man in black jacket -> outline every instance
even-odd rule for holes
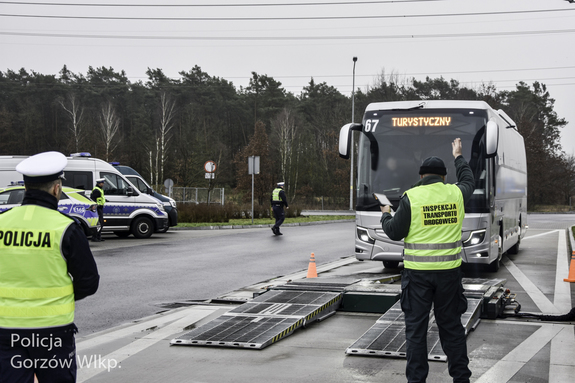
[[[99,279],[97,267],[81,225],[78,221],[58,211],[58,203],[62,190],[63,170],[67,163],[66,156],[57,152],[47,152],[30,157],[17,165],[16,170],[23,174],[26,191],[22,205],[6,211],[0,214],[0,285],[0,382],[32,382],[35,374],[39,382],[75,382],[77,366],[74,334],[78,331],[74,321],[75,300],[79,300],[95,293],[98,289]]]
[[[445,184],[446,167],[439,157],[428,157],[422,164],[419,171],[420,179],[413,187],[405,192],[394,216],[390,215],[390,206],[381,206],[383,214],[381,220],[383,230],[391,240],[398,241],[404,239],[404,269],[402,273],[401,307],[404,314],[406,327],[407,357],[406,375],[409,383],[425,382],[428,374],[427,335],[430,311],[433,306],[442,346],[448,360],[448,370],[455,383],[469,383],[471,374],[469,369],[465,333],[460,316],[466,311],[467,301],[463,293],[461,266],[461,230],[465,212],[463,208],[473,195],[474,187],[474,178],[470,167],[463,157],[461,140],[457,137],[452,144],[452,153],[454,157],[458,183],[455,185]]]
[[[285,219],[285,213],[283,207],[289,208],[286,195],[283,189],[286,183],[283,182],[279,182],[274,190],[270,199],[274,216],[276,220],[275,224],[271,229],[275,235],[283,235],[279,229],[281,225]]]

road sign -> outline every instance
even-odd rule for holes
[[[215,179],[215,174],[213,173],[205,173],[205,179]]]
[[[252,156],[248,157],[248,174],[259,174],[260,172],[260,156]]]
[[[208,161],[204,164],[204,168],[207,173],[214,173],[216,169],[216,163],[213,161]]]

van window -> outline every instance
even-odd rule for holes
[[[82,171],[65,171],[64,177],[67,179],[63,180],[63,185],[74,188],[85,190],[92,190],[94,185],[93,186],[93,181],[92,172]]]
[[[127,195],[127,190],[129,186],[127,182],[121,177],[114,173],[100,172],[101,177],[105,178],[104,188],[103,186],[105,196],[106,195]]]
[[[140,178],[133,176],[127,176],[128,180],[141,192],[146,194],[148,191],[148,187]]]
[[[0,205],[7,204],[20,204],[22,201],[24,197],[25,189],[21,189],[9,190],[1,194],[0,195]]]

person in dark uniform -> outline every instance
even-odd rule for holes
[[[277,183],[277,187],[273,190],[271,198],[271,203],[274,216],[276,220],[274,225],[271,229],[275,235],[283,235],[280,231],[280,225],[284,222],[285,218],[284,205],[288,210],[289,208],[286,195],[283,189],[285,185],[284,181]]]
[[[35,375],[39,382],[75,382],[77,367],[76,360],[75,335],[77,328],[74,323],[75,301],[96,293],[99,283],[98,270],[82,227],[78,221],[58,211],[58,203],[62,190],[63,169],[67,164],[66,156],[57,152],[46,152],[28,158],[17,165],[16,170],[23,174],[26,191],[22,205],[0,213],[0,382],[33,382]]]
[[[99,227],[97,233],[93,236],[92,241],[95,242],[105,241],[101,235],[103,228],[104,223],[103,212],[105,201],[103,186],[104,186],[105,178],[101,178],[96,180],[96,185],[92,191],[91,198],[93,200],[97,203],[97,212],[99,219]]]
[[[420,168],[420,180],[402,196],[395,216],[390,215],[390,206],[382,206],[382,227],[389,238],[396,241],[404,239],[404,266],[401,283],[401,308],[404,313],[406,329],[407,355],[406,375],[408,382],[425,382],[429,371],[427,344],[427,334],[430,311],[433,305],[436,322],[438,326],[441,344],[448,360],[448,370],[454,382],[470,382],[471,370],[469,371],[465,331],[461,321],[461,315],[466,311],[467,301],[463,293],[461,266],[461,232],[464,215],[464,206],[472,196],[474,189],[474,178],[470,167],[463,157],[461,140],[457,137],[452,144],[452,153],[454,157],[458,184],[445,184],[446,169],[443,161],[437,157],[431,157],[424,160]]]

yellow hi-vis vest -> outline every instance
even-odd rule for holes
[[[93,190],[93,191],[96,190],[100,191],[100,198],[99,196],[96,200],[96,203],[101,206],[104,206],[105,202],[104,191],[103,189],[98,187],[99,186],[95,186]]]
[[[279,193],[284,189],[280,188],[277,188],[273,190],[272,197],[272,201],[275,202],[282,202],[282,200],[279,195]]]
[[[36,205],[25,205],[20,207],[16,207],[0,215],[0,328],[48,328],[66,325],[74,322],[74,293],[72,281],[67,270],[67,265],[61,252],[61,243],[63,235],[73,220],[54,210]]]
[[[461,266],[461,231],[465,213],[462,192],[456,185],[446,184],[438,182],[427,185],[421,185],[406,191],[411,205],[411,222],[409,232],[404,241],[404,267],[409,269],[422,270],[447,270]]]

